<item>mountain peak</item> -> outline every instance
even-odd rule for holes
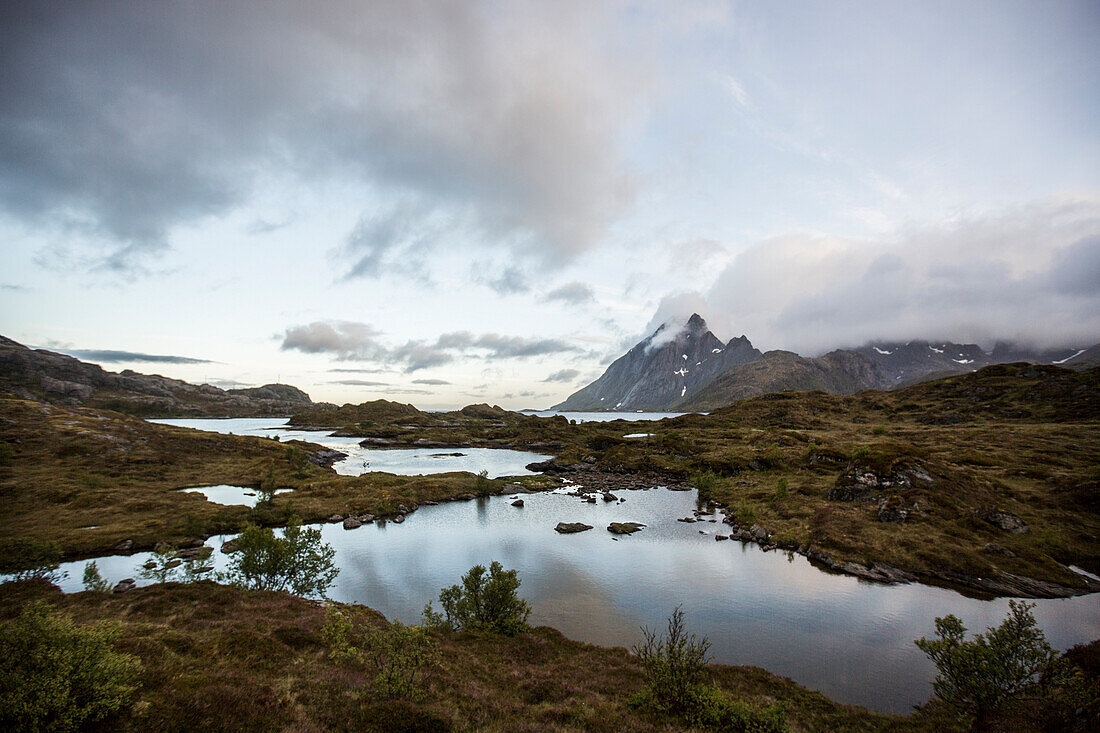
[[[692,330],[705,329],[707,326],[705,320],[697,313],[693,313],[686,323],[687,327]]]

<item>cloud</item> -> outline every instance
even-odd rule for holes
[[[0,99],[0,171],[0,208],[22,220],[47,227],[55,222],[112,245],[99,258],[104,267],[122,269],[167,249],[173,229],[244,207],[261,183],[279,179],[306,186],[330,182],[360,184],[367,190],[407,193],[427,209],[460,218],[484,236],[519,253],[557,262],[590,248],[633,198],[634,176],[621,149],[622,130],[643,114],[654,75],[645,44],[624,42],[627,9],[614,4],[413,0],[335,0],[316,7],[289,0],[262,3],[140,3],[107,0],[95,3],[0,4]],[[367,231],[363,254],[350,270],[368,276],[378,257],[430,232],[414,224],[401,240],[388,243]]]
[[[15,292],[25,292],[29,289],[24,286],[4,283],[5,284],[0,284],[0,290]]]
[[[685,318],[693,309],[726,334],[745,333],[759,348],[786,348],[808,354],[874,340],[944,339],[988,345],[999,338],[1037,346],[1090,345],[1100,340],[1100,194],[1057,197],[980,215],[959,216],[941,224],[907,228],[883,239],[867,240],[796,234],[770,239],[740,253],[724,270],[707,293],[680,293],[663,301],[650,324]]]
[[[365,380],[348,379],[346,380],[334,380],[329,382],[329,384],[335,384],[351,386],[364,386],[375,387],[390,386],[389,383]]]
[[[419,384],[435,386],[450,385],[453,383],[447,380],[437,379],[416,379],[411,381],[415,384]]]
[[[398,272],[423,276],[424,270],[422,252],[441,232],[442,224],[434,221],[431,207],[423,202],[406,199],[395,204],[391,209],[362,216],[338,253],[339,260],[353,259],[354,263],[342,278],[346,280],[365,277],[377,278],[385,273]]]
[[[139,363],[196,364],[207,364],[218,363],[210,360],[172,355],[160,355],[138,352],[117,350],[75,349],[65,349],[63,352],[79,359],[93,362],[120,363],[134,362]]]
[[[378,340],[379,332],[368,324],[349,322],[315,322],[307,325],[288,327],[284,333],[281,349],[313,354],[330,354],[341,360],[355,360],[402,364],[407,373],[452,362],[459,356],[489,359],[512,359],[579,351],[578,347],[561,339],[508,336],[492,333],[477,335],[467,331],[450,332],[437,337],[435,341],[412,340],[390,348]]]
[[[285,330],[281,350],[295,350],[305,353],[330,353],[343,360],[359,359],[364,360],[374,360],[385,356],[386,350],[375,338],[380,332],[366,324],[354,322],[327,322],[317,321],[307,325],[290,327]]]
[[[580,371],[576,369],[563,369],[553,373],[543,380],[543,382],[570,382],[574,380],[580,375]]]
[[[590,302],[595,301],[595,295],[591,286],[581,282],[574,281],[563,285],[549,292],[544,296],[544,300],[551,301],[559,301],[573,305],[579,305]]]
[[[477,263],[473,269],[474,280],[486,285],[500,295],[508,295],[529,292],[530,285],[524,272],[515,266],[506,267],[497,277],[486,277],[482,273],[485,267],[485,263]]]
[[[246,388],[256,386],[254,383],[246,383],[230,379],[215,379],[206,381],[209,384],[224,389]]]

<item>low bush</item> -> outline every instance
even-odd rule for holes
[[[645,679],[647,702],[656,709],[676,713],[682,713],[695,706],[698,697],[705,685],[710,644],[706,637],[699,638],[687,632],[683,622],[684,614],[678,605],[667,622],[667,635],[660,635],[646,627],[642,627],[643,643],[634,645],[632,652],[640,659]]]
[[[430,601],[425,607],[422,617],[427,625],[452,630],[482,630],[511,635],[526,629],[530,607],[517,593],[521,583],[515,570],[504,570],[499,562],[493,561],[486,577],[486,568],[480,564],[475,566],[462,578],[462,582],[440,591],[439,599],[443,613],[435,612]]]
[[[56,612],[39,600],[26,606],[19,617],[0,625],[0,657],[5,661],[0,667],[0,728],[11,731],[72,730],[103,720],[127,706],[136,688],[141,665],[137,658],[114,650],[113,644],[118,635],[117,627],[105,624],[76,626],[69,617]]]
[[[13,580],[41,579],[55,584],[66,577],[67,573],[58,570],[63,555],[55,544],[28,538],[17,538],[5,542],[0,549],[0,554],[3,570],[13,573]]]
[[[391,698],[420,699],[423,695],[423,673],[431,651],[431,642],[424,628],[393,622],[387,627],[371,627],[366,624],[353,622],[350,614],[339,608],[331,608],[321,629],[321,635],[333,659],[362,667],[372,674],[372,688],[383,696]]]

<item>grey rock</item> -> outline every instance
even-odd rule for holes
[[[571,523],[559,522],[555,528],[556,531],[563,534],[576,533],[586,531],[592,529],[593,526],[578,522]]]
[[[524,505],[524,500],[518,498],[511,502],[511,506],[516,507],[520,507],[521,509]]]
[[[346,530],[350,530],[358,528],[364,523],[358,518],[353,516],[349,516],[343,520],[343,528]]]
[[[136,581],[132,578],[128,578],[119,581],[113,588],[113,593],[120,593],[127,592],[134,589],[136,586]]]

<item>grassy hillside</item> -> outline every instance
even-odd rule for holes
[[[433,645],[420,700],[390,700],[371,691],[365,670],[332,660],[318,632],[326,616],[323,605],[284,594],[246,591],[207,583],[155,585],[121,594],[83,593],[64,595],[42,583],[0,585],[0,620],[11,619],[26,602],[39,598],[84,623],[106,619],[121,625],[121,649],[139,657],[144,668],[136,701],[122,717],[106,721],[106,730],[237,730],[496,731],[676,731],[689,729],[680,718],[648,712],[629,702],[644,684],[639,660],[620,648],[604,648],[567,640],[555,630],[543,627],[510,638],[486,633],[430,633]],[[758,668],[714,665],[710,676],[728,695],[754,706],[782,705],[791,731],[934,730],[932,722],[879,714],[838,703]],[[347,610],[379,627],[386,623],[379,614],[362,606]]]

